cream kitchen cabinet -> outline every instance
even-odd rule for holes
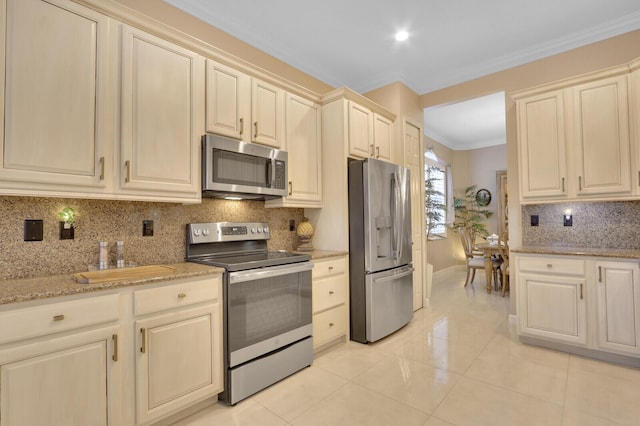
[[[288,187],[289,191],[287,197],[265,201],[265,207],[278,207],[317,208],[322,207],[322,177],[321,126],[321,110],[318,104],[296,95],[286,93],[286,149],[288,153],[288,159],[290,166],[288,172]]]
[[[111,21],[105,16],[66,0],[2,0],[0,4],[2,11],[0,53],[2,83],[0,91],[2,115],[0,122],[2,145],[0,152],[0,192],[7,194],[59,195],[67,192],[79,194],[109,191],[111,184],[112,153],[111,149],[114,78],[117,74],[116,62],[111,55],[115,40]]]
[[[349,337],[348,270],[348,258],[343,256],[324,259],[314,260],[314,267],[312,272],[313,336],[313,344],[314,350],[320,350],[333,343]]]
[[[201,190],[199,161],[200,141],[204,127],[204,59],[197,54],[144,32],[124,25],[122,31],[121,143],[119,152],[120,192],[174,198],[199,199]]]
[[[519,323],[519,333],[523,335],[542,338],[574,345],[587,346],[587,316],[585,264],[584,260],[561,258],[551,256],[547,257],[529,256],[517,256],[517,308]]]
[[[630,65],[631,72],[629,82],[630,104],[630,111],[631,145],[635,150],[633,157],[635,161],[632,175],[632,179],[635,183],[634,187],[636,195],[640,195],[640,58]]]
[[[38,426],[42,425],[61,426],[108,425],[117,426],[123,424],[121,420],[122,352],[118,344],[122,332],[118,322],[120,307],[119,295],[107,295],[7,310],[0,313],[0,323],[12,326],[0,328],[0,426]]]
[[[632,162],[629,115],[628,69],[623,67],[616,71],[609,71],[583,78],[579,77],[568,81],[515,94],[518,124],[519,169],[520,175],[520,198],[523,203],[559,200],[586,200],[626,198],[635,194],[631,179]]]
[[[348,108],[349,138],[348,138],[349,154],[355,157],[362,158],[375,158],[391,162],[392,127],[392,122],[387,118],[353,101],[349,101]]]
[[[598,335],[598,348],[607,351],[638,356],[640,352],[640,279],[638,275],[640,271],[638,262],[626,262],[598,261],[595,265],[597,269],[597,313]]]
[[[252,77],[235,69],[211,60],[207,60],[206,71],[206,132],[216,133],[249,142],[253,142],[277,148],[284,149],[285,132],[284,127],[285,118],[284,91],[273,85]]]
[[[188,280],[156,288],[135,291],[134,300],[136,343],[136,424],[148,424],[206,398],[217,395],[223,388],[222,365],[222,346],[221,277],[210,279]]]

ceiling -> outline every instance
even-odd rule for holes
[[[446,1],[424,0],[276,0],[268,1],[234,0],[164,0],[171,4],[334,87],[347,86],[361,94],[399,80],[419,95],[640,28],[640,0],[454,0]],[[450,113],[449,122],[471,124],[454,107],[439,112],[441,118]],[[395,42],[394,35],[400,29],[410,33],[406,42]],[[460,144],[461,134],[453,141],[435,139],[451,148]],[[440,127],[431,132],[446,134]],[[469,105],[462,105],[469,115]]]

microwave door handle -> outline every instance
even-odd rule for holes
[[[275,177],[274,175],[275,171],[274,162],[275,164],[275,159],[271,158],[267,165],[266,175],[267,183],[266,181],[266,186],[267,188],[271,188]]]

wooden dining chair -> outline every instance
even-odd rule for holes
[[[502,285],[502,295],[504,298],[506,291],[510,290],[509,275],[509,257],[508,238],[508,234],[505,232],[499,236],[498,243],[498,250],[499,254],[502,259],[502,264],[500,265],[500,269]]]
[[[465,287],[470,283],[472,284],[475,277],[476,270],[480,269],[484,270],[485,266],[485,260],[481,251],[476,251],[474,242],[469,231],[463,228],[458,228],[458,230],[466,259],[467,272],[464,287]],[[492,275],[495,282],[497,279],[497,266],[495,261],[492,267]]]

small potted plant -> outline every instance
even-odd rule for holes
[[[71,207],[65,207],[58,215],[62,220],[60,223],[60,239],[74,239],[75,217],[75,210]]]

